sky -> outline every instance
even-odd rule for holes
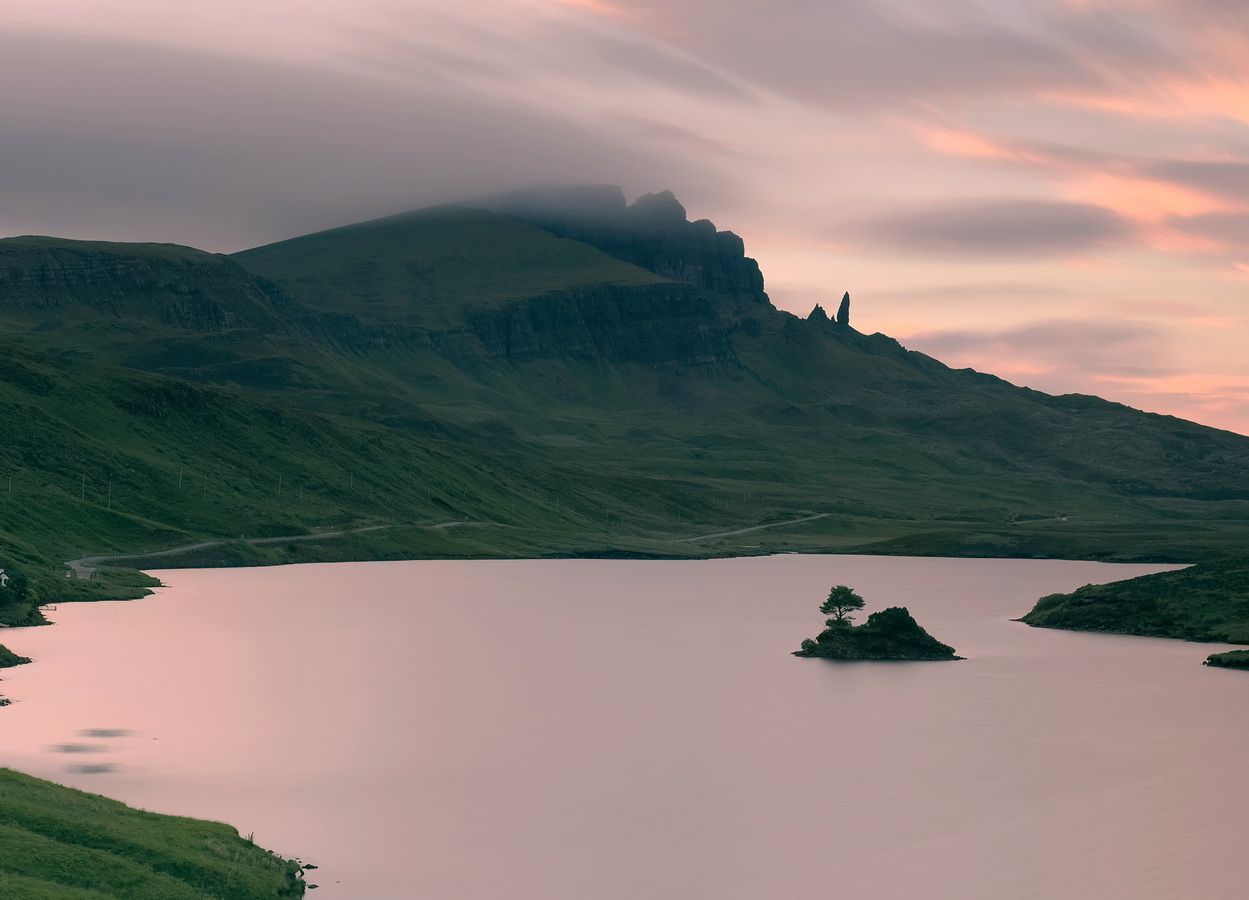
[[[1046,392],[1091,394],[1249,434],[1249,5],[1239,0],[456,0],[216,0],[211,5],[145,0],[5,0],[0,18],[0,235],[48,234],[81,239],[169,241],[225,253],[337,225],[500,190],[545,183],[619,183],[630,197],[672,189],[691,214],[740,234],[761,265],[773,303],[800,316],[851,291],[856,328],[883,332],[954,367],[970,366]]]

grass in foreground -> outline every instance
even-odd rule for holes
[[[0,767],[0,898],[7,900],[201,900],[254,900],[303,896],[305,887],[297,864],[281,858],[241,837],[235,829],[225,824],[145,812],[109,799],[51,783]]]

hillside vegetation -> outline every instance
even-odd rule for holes
[[[1055,594],[1043,597],[1021,621],[1035,626],[1067,629],[1182,638],[1189,640],[1249,644],[1249,558],[1235,557],[1225,560],[1202,563],[1185,569],[1148,575],[1103,585],[1087,585],[1069,594]]]
[[[7,427],[0,454],[0,567],[25,579],[24,590],[0,605],[0,624],[36,623],[40,602],[136,594],[144,584],[118,572],[90,581],[65,578],[65,559],[113,553],[144,565],[143,554],[200,542],[222,542],[183,561],[219,565],[372,558],[563,556],[711,556],[779,551],[1059,557],[1190,562],[1236,553],[1249,535],[1249,438],[1079,395],[1053,397],[931,359],[817,311],[805,319],[774,309],[739,238],[703,220],[692,223],[670,193],[650,195],[629,206],[618,189],[599,187],[485,198],[474,205],[439,207],[301,237],[225,257],[179,246],[17,238],[0,241],[0,411]],[[288,536],[304,540],[251,544],[243,540]]]

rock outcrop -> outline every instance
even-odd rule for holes
[[[891,607],[870,615],[862,626],[838,625],[830,626],[814,640],[804,640],[800,650],[793,653],[797,656],[844,660],[947,660],[961,659],[952,648],[931,637],[914,619],[905,607]]]
[[[39,327],[48,331],[62,326],[65,317],[107,320],[151,318],[170,328],[199,332],[214,332],[244,328],[270,332],[287,328],[274,308],[289,301],[276,286],[245,271],[240,265],[222,256],[172,244],[122,244],[37,237],[0,239],[0,309],[18,310],[40,320]]]
[[[627,262],[671,280],[695,285],[715,293],[727,312],[746,313],[769,304],[758,262],[746,256],[743,240],[731,231],[719,231],[707,218],[689,222],[684,207],[669,190],[642,196],[629,206],[619,186],[595,185],[522,191],[466,204],[520,219],[559,236],[586,243]]]
[[[470,327],[489,355],[514,361],[565,356],[578,359],[600,359],[637,363],[654,367],[680,367],[735,375],[742,369],[730,345],[726,328],[705,293],[685,284],[661,283],[641,286],[600,286],[510,302],[500,309],[485,309],[467,314]]]

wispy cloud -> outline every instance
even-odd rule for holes
[[[1050,257],[1075,255],[1130,239],[1132,232],[1130,224],[1110,209],[1098,205],[1034,200],[965,200],[954,202],[943,202],[913,211],[856,223],[847,229],[879,247],[911,253],[944,254],[997,257]]]
[[[872,300],[855,308],[860,326],[879,320],[909,335],[930,334],[934,348],[987,371],[1025,365],[1064,389],[1101,390],[1136,403],[1156,387],[1159,402],[1194,409],[1179,383],[1109,377],[1134,365],[1122,355],[1165,353],[1178,374],[1236,374],[1249,331],[1241,316],[1249,265],[1249,137],[1249,6],[1236,0],[551,0],[225,0],[197,5],[156,0],[43,0],[0,5],[0,79],[17,88],[0,93],[0,231],[183,241],[224,250],[457,196],[549,180],[623,183],[630,194],[672,188],[695,214],[746,234],[779,300],[800,314],[844,289]],[[1089,327],[1100,339],[1062,338],[1087,365],[1026,349],[1050,345],[1034,321],[1068,316],[1081,329],[1111,313],[1144,330],[1131,337]],[[1228,399],[1218,416],[1239,416]]]

